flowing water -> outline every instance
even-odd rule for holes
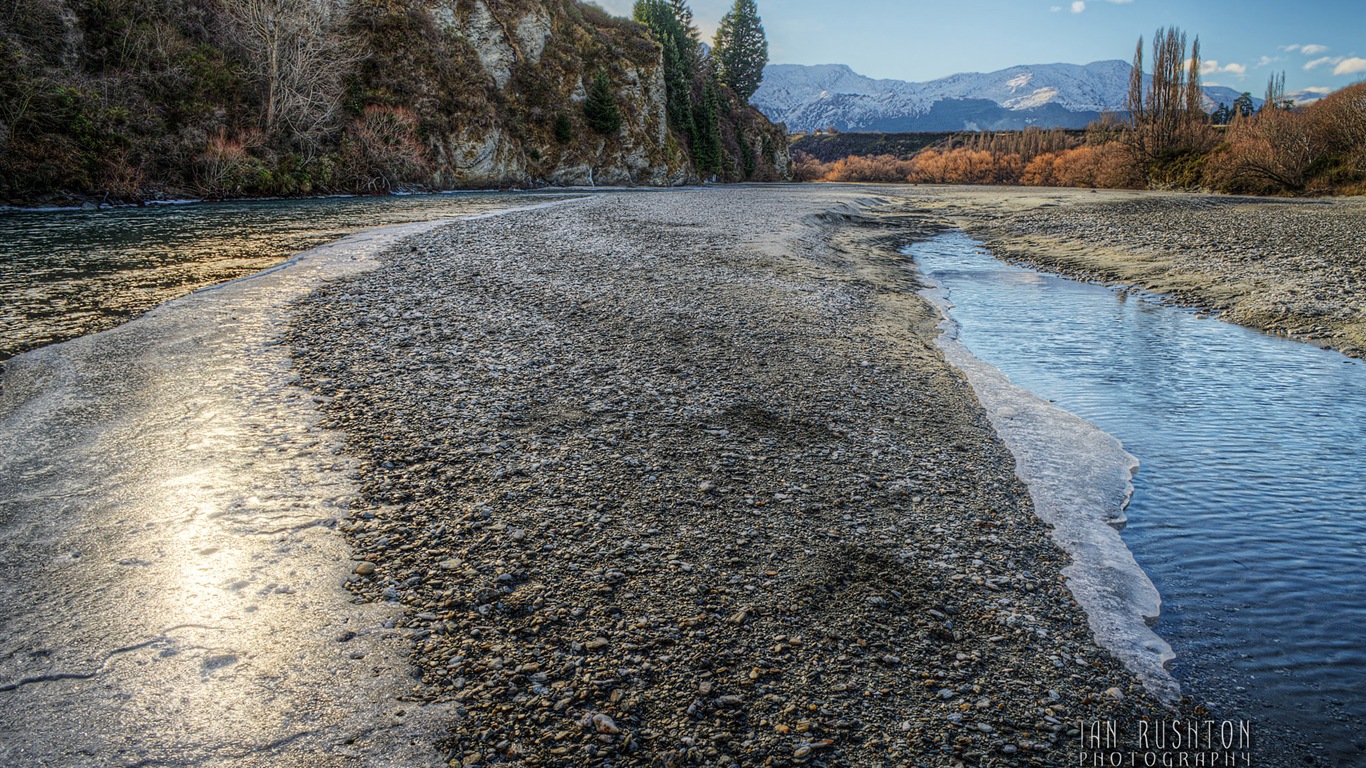
[[[1116,436],[1139,461],[1123,538],[1162,596],[1161,617],[1154,630],[1176,651],[1169,670],[1197,702],[1211,702],[1221,716],[1247,716],[1265,743],[1289,743],[1301,757],[1334,766],[1366,766],[1366,590],[1360,578],[1366,534],[1366,365],[1332,352],[1242,328],[1119,290],[1060,278],[1003,263],[963,234],[947,234],[907,248],[921,269],[946,292],[961,344],[1024,389]]]
[[[27,350],[114,327],[170,299],[213,284],[258,272],[296,253],[368,228],[470,214],[553,198],[543,194],[474,192],[430,195],[273,200],[56,211],[0,210],[0,362]]]

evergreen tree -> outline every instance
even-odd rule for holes
[[[587,93],[587,99],[584,104],[584,112],[588,125],[594,130],[605,135],[614,133],[621,127],[623,119],[615,99],[609,79],[605,72],[599,72],[592,80]]]
[[[693,145],[693,156],[696,169],[702,175],[718,173],[721,169],[723,157],[722,141],[719,123],[721,107],[715,79],[711,77],[705,77],[702,100],[696,110],[696,132]]]
[[[733,7],[722,19],[714,40],[714,56],[718,64],[718,73],[722,81],[732,89],[742,101],[748,101],[762,82],[764,68],[768,61],[767,42],[754,0],[735,0]]]
[[[685,0],[670,0],[670,5],[679,24],[691,42],[690,48],[682,52],[690,58],[696,60],[700,41],[699,33],[693,22],[693,14]]]
[[[694,35],[681,19],[676,6],[664,0],[639,0],[635,3],[633,14],[636,21],[645,25],[662,48],[665,74],[667,111],[670,125],[691,141],[695,131],[694,119],[691,98],[691,86],[693,79],[693,60],[686,51],[696,50]],[[678,0],[684,11],[688,7]]]
[[[557,115],[554,122],[553,131],[556,141],[560,143],[568,143],[573,137],[573,127],[570,118],[566,115],[562,113]]]

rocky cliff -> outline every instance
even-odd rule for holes
[[[354,0],[330,5],[328,0],[14,0],[15,12],[0,18],[0,196],[15,202],[90,195],[127,199],[173,195],[225,196],[423,188],[562,185],[674,185],[698,180],[685,134],[669,126],[661,49],[644,26],[572,0]],[[784,131],[722,87],[719,124],[724,157],[717,180],[779,180],[789,177]],[[590,82],[605,75],[621,120],[618,128],[603,133],[590,127],[583,110]]]

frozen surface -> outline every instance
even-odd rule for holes
[[[338,436],[318,429],[313,400],[293,386],[289,354],[275,343],[286,322],[287,304],[325,280],[372,268],[375,253],[403,237],[443,224],[437,221],[372,230],[308,252],[273,270],[177,299],[124,326],[18,356],[8,363],[0,399],[0,764],[13,766],[222,765],[245,766],[444,766],[431,745],[452,713],[403,701],[415,684],[407,662],[412,640],[404,630],[386,629],[399,606],[356,605],[341,585],[351,572],[350,549],[332,528],[356,497],[351,460],[341,453]]]
[[[1292,753],[1267,763],[1366,766],[1366,591],[1360,587],[1366,532],[1366,364],[1338,354],[1177,309],[1136,293],[1073,281],[1003,263],[967,237],[957,233],[918,246],[917,261],[926,274],[948,289],[960,343],[1018,386],[1115,436],[1142,464],[1135,476],[1122,539],[1161,594],[1161,619],[1155,628],[1177,653],[1168,668],[1186,693],[1222,716],[1250,719],[1258,743],[1282,745]],[[1056,450],[1073,453],[1084,438],[1064,431]]]

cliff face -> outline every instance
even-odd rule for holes
[[[669,126],[661,51],[645,27],[572,0],[352,0],[337,6],[322,0],[15,0],[17,12],[0,20],[0,196],[21,201],[81,194],[130,199],[160,195],[222,196],[396,189],[555,185],[674,185],[698,180],[684,135]],[[718,181],[788,179],[785,132],[722,88],[719,126],[725,155]],[[589,126],[584,109],[590,82],[605,75],[621,119],[618,129],[603,133]]]
[[[374,11],[381,14],[401,13],[420,28],[421,50],[385,34],[382,27],[356,30],[370,52],[363,66],[367,99],[410,101],[428,132],[434,183],[444,186],[545,183],[560,185],[644,184],[659,185],[683,183],[692,173],[686,156],[668,130],[660,54],[638,26],[572,3],[519,0],[439,0],[395,11],[387,7]],[[600,72],[608,76],[623,120],[619,130],[604,136],[587,127],[582,108],[590,79]],[[459,78],[444,77],[443,63],[464,62]],[[441,102],[452,98],[462,101],[456,110]]]

